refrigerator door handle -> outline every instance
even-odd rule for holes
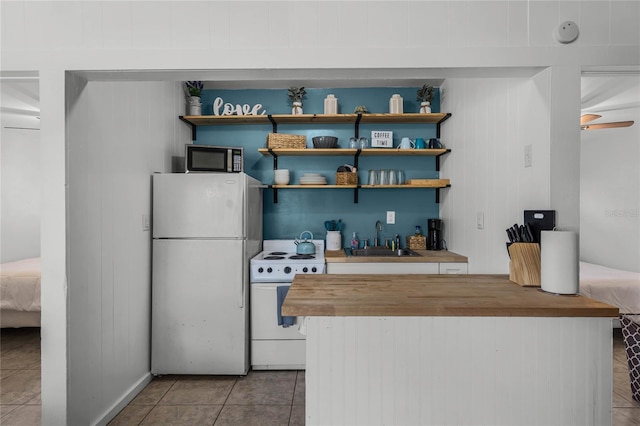
[[[242,279],[240,283],[240,297],[238,302],[238,306],[239,308],[243,308],[244,307],[244,303],[246,276],[246,272],[243,272],[242,277]]]

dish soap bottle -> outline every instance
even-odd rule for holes
[[[353,232],[353,236],[351,241],[350,248],[354,250],[359,248],[359,240],[358,240],[356,232]]]

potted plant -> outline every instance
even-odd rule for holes
[[[202,114],[201,109],[201,96],[203,88],[203,84],[202,81],[185,81],[185,86],[187,98],[188,114],[193,116]]]
[[[417,100],[421,102],[420,107],[420,113],[431,113],[430,103],[433,97],[433,86],[425,84],[417,91]]]
[[[302,103],[302,98],[306,95],[306,91],[304,87],[290,87],[288,90],[288,96],[292,103],[292,114],[295,115],[299,114],[303,114]]]

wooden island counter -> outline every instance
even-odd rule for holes
[[[580,296],[558,296],[519,286],[503,275],[296,275],[282,308],[283,315],[304,316],[307,336],[306,375],[306,419],[308,425],[372,425],[377,424],[400,425],[420,424],[447,425],[474,424],[611,425],[612,383],[612,319],[618,316],[617,308]]]

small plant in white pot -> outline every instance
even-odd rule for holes
[[[420,107],[420,113],[431,113],[431,105],[430,103],[433,97],[433,93],[434,87],[426,84],[417,91],[417,100],[421,102]]]
[[[185,86],[187,98],[187,103],[188,115],[194,116],[198,115],[202,115],[201,106],[201,96],[203,88],[203,84],[202,81],[185,81]]]
[[[292,114],[294,115],[303,114],[302,103],[302,98],[306,95],[306,91],[304,87],[290,87],[288,90],[288,96],[292,103]]]

